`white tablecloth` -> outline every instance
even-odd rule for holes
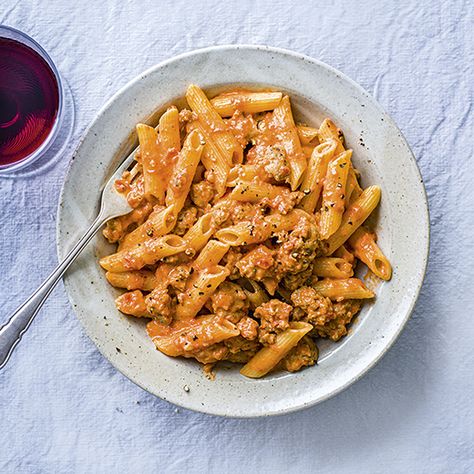
[[[474,227],[473,96],[474,70],[473,11],[471,1],[363,1],[347,0],[318,2],[276,1],[133,1],[3,0],[0,4],[0,21],[31,34],[50,52],[72,88],[77,108],[77,122],[71,147],[58,162],[34,176],[15,180],[0,178],[0,321],[5,319],[56,263],[55,218],[59,192],[72,150],[84,130],[108,97],[143,70],[175,54],[210,45],[233,43],[266,44],[288,48],[317,58],[343,71],[376,96],[400,126],[413,149],[422,172],[430,201],[432,239],[429,269],[417,307],[401,337],[375,369],[348,390],[319,406],[291,415],[268,419],[230,420],[181,410],[144,392],[115,370],[100,354],[85,335],[68,302],[62,284],[55,290],[0,377],[0,472],[56,473],[77,472],[208,472],[435,473],[474,472],[474,430],[473,407],[474,381],[474,302],[471,270],[474,266]]]

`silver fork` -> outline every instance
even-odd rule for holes
[[[70,251],[63,260],[36,291],[15,311],[6,324],[0,327],[0,370],[6,365],[13,351],[20,341],[23,335],[28,329],[32,321],[49,295],[66,271],[102,226],[110,219],[131,211],[126,199],[117,192],[114,185],[115,180],[121,177],[123,172],[129,168],[133,161],[137,150],[134,150],[109,179],[101,193],[100,209],[96,218],[82,237]]]

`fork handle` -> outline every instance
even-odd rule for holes
[[[6,365],[13,351],[21,339],[23,335],[28,329],[32,321],[47,298],[65,272],[90,241],[107,219],[104,219],[100,213],[84,235],[70,251],[63,260],[36,291],[15,311],[6,324],[0,327],[0,370]]]

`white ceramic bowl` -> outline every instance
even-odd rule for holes
[[[328,115],[343,129],[348,145],[354,149],[354,164],[362,172],[362,185],[381,184],[382,200],[377,219],[377,230],[380,245],[394,265],[393,279],[378,286],[376,302],[363,308],[347,337],[335,344],[327,342],[320,344],[321,353],[318,365],[294,374],[274,374],[259,380],[248,379],[240,375],[237,368],[218,370],[216,381],[208,381],[197,362],[167,357],[157,351],[146,333],[144,322],[119,314],[114,305],[114,298],[119,293],[108,284],[96,259],[111,250],[100,235],[94,239],[65,277],[66,290],[77,314],[87,333],[101,352],[117,369],[142,388],[166,400],[187,408],[213,414],[238,417],[265,416],[289,412],[318,403],[336,394],[357,380],[382,357],[396,339],[410,315],[421,287],[427,261],[429,241],[429,224],[426,198],[421,177],[412,153],[397,126],[368,93],[341,73],[323,63],[293,52],[261,46],[221,46],[187,53],[162,63],[146,71],[117,93],[104,107],[87,131],[75,154],[64,185],[58,213],[57,238],[59,259],[63,257],[97,214],[100,189],[109,174],[132,145],[131,133],[137,123],[184,95],[187,85],[192,82],[206,89],[235,84],[268,85],[289,92],[298,119],[317,125]]]

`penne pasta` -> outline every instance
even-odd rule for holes
[[[375,235],[362,226],[357,229],[348,240],[349,245],[354,250],[354,255],[367,265],[370,270],[378,277],[384,280],[390,280],[392,273],[392,268],[390,263],[378,246],[376,242]]]
[[[315,140],[318,136],[319,132],[317,128],[315,128],[299,124],[296,126],[297,130],[300,141],[303,146],[308,145]]]
[[[230,246],[219,241],[215,240],[210,240],[206,245],[201,251],[195,261],[193,267],[194,269],[198,270],[206,268],[212,268],[217,265],[227,252],[229,250]]]
[[[241,90],[221,94],[215,97],[210,101],[215,110],[223,117],[230,117],[237,111],[253,114],[273,110],[278,106],[282,98],[282,92],[256,92]]]
[[[201,316],[193,320],[177,322],[176,328],[170,328],[165,334],[161,335],[162,329],[159,324],[154,321],[148,324],[147,329],[148,333],[158,349],[166,355],[176,357],[197,352],[205,348],[222,341],[239,335],[239,331],[234,324],[224,318],[220,318],[213,315]]]
[[[120,243],[119,250],[128,249],[140,243],[142,243],[153,238],[159,237],[170,232],[173,228],[176,222],[176,214],[174,211],[174,205],[161,209],[154,210],[149,216],[147,220],[133,231],[127,234]]]
[[[352,151],[350,150],[344,152],[329,163],[325,179],[322,196],[321,212],[319,225],[320,233],[322,239],[328,239],[339,227],[341,223],[344,211],[345,193],[347,178],[349,170]]]
[[[340,227],[326,242],[326,249],[325,254],[330,255],[338,248],[347,241],[352,234],[357,230],[373,211],[380,201],[381,191],[378,186],[370,186],[364,190],[357,200],[353,202],[343,215]]]
[[[106,270],[110,272],[122,272],[132,270],[139,270],[145,266],[153,264],[165,257],[173,255],[182,252],[186,249],[186,242],[179,236],[168,234],[168,235],[147,241],[129,249],[121,251],[106,257],[100,259],[100,265]]]
[[[230,274],[229,270],[223,267],[215,266],[211,269],[206,267],[194,272],[192,278],[188,280],[184,293],[179,298],[179,304],[176,309],[176,320],[182,320],[191,319],[197,315],[207,301],[217,288],[226,278]]]
[[[258,178],[257,169],[257,165],[237,165],[230,169],[226,186],[229,187],[233,187],[237,185],[242,182],[250,182]]]
[[[240,371],[241,374],[251,378],[259,378],[265,375],[273,369],[288,353],[292,348],[296,346],[302,337],[312,329],[312,325],[304,322],[291,322],[290,328],[277,335],[275,343],[269,346],[263,347]]]
[[[166,194],[166,206],[173,206],[173,212],[177,215],[183,207],[188,194],[198,165],[200,161],[204,146],[202,138],[198,131],[192,131],[187,137],[184,143],[183,148],[180,153],[168,186]]]
[[[336,126],[332,120],[327,117],[322,123],[318,131],[318,135],[321,143],[322,142],[333,139],[336,140],[336,145],[335,156],[336,156],[345,151],[344,145],[344,138],[341,130],[338,128]]]
[[[213,224],[213,213],[207,213],[200,217],[197,221],[188,231],[183,237],[183,238],[187,244],[188,248],[190,248],[197,252],[203,248],[216,230]]]
[[[158,127],[159,133],[159,138],[163,149],[167,152],[170,150],[174,150],[175,152],[179,152],[181,148],[179,121],[179,114],[178,109],[174,106],[170,106],[167,110],[160,118]]]
[[[154,289],[157,284],[157,280],[153,271],[141,270],[139,271],[132,271],[117,273],[107,272],[106,277],[109,283],[113,286],[119,288],[124,288],[128,290],[139,290],[150,291]]]
[[[303,152],[294,121],[288,96],[284,96],[279,105],[273,112],[273,116],[269,126],[277,135],[286,153],[290,168],[290,177],[289,182],[292,191],[296,190],[300,184],[306,167],[306,158]]]
[[[191,108],[198,116],[206,142],[210,139],[215,145],[215,152],[214,157],[217,161],[214,166],[221,168],[221,173],[226,173],[226,178],[223,183],[227,182],[227,175],[232,163],[241,163],[243,159],[243,151],[241,146],[231,132],[228,131],[224,121],[209,101],[203,91],[195,85],[190,85],[187,90],[186,95],[187,102]]]
[[[322,257],[314,259],[313,268],[313,274],[319,277],[332,278],[348,278],[352,277],[353,273],[353,269],[352,265],[346,260],[342,258],[332,257]]]
[[[315,291],[323,296],[337,301],[345,299],[365,299],[372,298],[375,296],[373,292],[366,287],[360,279],[356,278],[348,278],[346,279],[324,279],[317,282],[312,285]]]
[[[239,201],[256,203],[265,198],[273,199],[280,195],[281,195],[288,191],[286,187],[272,185],[268,183],[258,182],[239,182],[233,189],[229,196],[232,200]]]
[[[336,141],[331,139],[315,147],[309,160],[308,166],[303,177],[303,181],[300,188],[305,195],[299,206],[309,213],[313,213],[319,200],[328,165],[333,156],[336,149]]]

